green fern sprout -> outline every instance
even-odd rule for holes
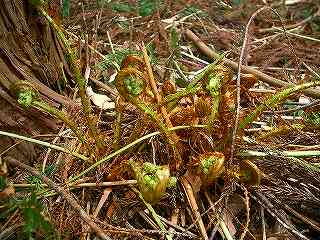
[[[309,112],[304,114],[304,120],[305,124],[314,128],[320,128],[320,112],[310,112],[309,114]]]
[[[320,81],[312,81],[314,82],[310,82],[299,85],[289,87],[275,94],[268,98],[257,107],[242,120],[239,125],[239,129],[244,129],[250,124],[264,111],[268,108],[274,109],[272,108],[274,108],[283,101],[291,95],[298,92],[303,90],[306,89],[318,86],[320,86]]]
[[[133,171],[138,184],[139,189],[144,199],[149,203],[153,204],[157,202],[165,192],[169,182],[170,176],[170,172],[168,166],[158,166],[148,162],[144,163],[142,166],[132,160],[128,162],[131,167]],[[170,186],[174,185],[174,180],[171,179]]]
[[[10,90],[12,94],[16,97],[18,102],[23,108],[27,109],[33,107],[37,108],[44,112],[48,113],[54,117],[63,121],[75,134],[82,143],[87,147],[88,151],[90,151],[90,148],[87,143],[85,139],[84,134],[78,127],[77,123],[74,122],[70,116],[63,112],[51,106],[45,102],[40,99],[38,91],[27,81],[18,81],[10,86]]]

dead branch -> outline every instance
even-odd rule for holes
[[[270,76],[264,73],[249,66],[242,65],[241,68],[244,72],[250,73],[256,76],[262,81],[274,86],[283,87],[290,87],[294,85],[293,83],[286,82]],[[190,30],[187,30],[183,33],[185,33],[186,37],[192,41],[198,47],[201,52],[207,56],[207,57],[216,59],[220,57],[217,53],[210,48],[202,41]],[[303,91],[305,94],[311,97],[316,98],[320,98],[320,91],[316,89],[308,89]],[[229,66],[236,70],[238,69],[238,64],[235,62],[224,57],[223,61]]]

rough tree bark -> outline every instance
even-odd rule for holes
[[[28,81],[39,90],[41,96],[55,106],[62,105],[66,106],[75,104],[70,99],[57,93],[51,89],[56,89],[58,83],[62,78],[62,64],[66,73],[69,74],[69,69],[64,57],[63,48],[52,30],[42,17],[39,16],[28,0],[0,0],[0,129],[3,130],[18,132],[24,134],[34,135],[46,132],[56,128],[56,124],[54,120],[34,109],[26,111],[18,106],[16,101],[10,94],[10,86],[17,81],[22,80]],[[50,0],[48,3],[48,11],[52,17],[59,21],[59,8],[60,0]],[[7,140],[0,136],[0,151],[6,146],[10,146],[10,142],[7,144],[1,144]]]
[[[65,60],[62,46],[49,26],[36,12],[32,7],[27,0],[0,0],[1,7],[0,8],[0,95],[1,101],[6,101],[16,109],[21,110],[16,104],[15,100],[10,96],[9,91],[11,85],[18,80],[25,80],[31,82],[39,90],[43,97],[50,101],[55,105],[59,104],[68,105],[73,104],[71,100],[59,94],[52,89],[57,87],[57,83],[61,80],[62,75],[61,64],[63,64],[65,70],[68,74],[69,70]],[[51,0],[48,4],[48,11],[52,17],[59,20],[59,0]],[[10,116],[6,115],[0,119],[1,124],[8,124]],[[0,108],[0,114],[3,114]]]

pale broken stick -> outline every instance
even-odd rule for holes
[[[193,215],[193,221],[197,223],[198,227],[198,229],[204,240],[209,240],[206,230],[206,228],[202,220],[201,215],[199,211],[196,199],[191,185],[187,179],[183,176],[182,176],[180,180],[186,195],[187,199],[192,211]]]
[[[286,82],[270,76],[258,70],[253,68],[253,67],[242,65],[241,68],[242,71],[253,74],[257,77],[262,81],[274,86],[283,87],[290,87],[294,85],[293,83]],[[189,30],[184,31],[184,32],[187,38],[193,42],[203,54],[210,58],[212,58],[216,59],[220,58],[220,55],[218,54],[210,48],[202,41],[190,30]],[[315,98],[320,98],[320,90],[314,89],[307,89],[302,91],[309,96]],[[235,62],[224,57],[223,61],[225,64],[231,67],[236,70],[238,69],[238,63]]]

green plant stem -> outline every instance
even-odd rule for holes
[[[67,51],[67,55],[66,56],[68,61],[70,65],[70,68],[74,76],[79,88],[79,95],[81,99],[82,107],[83,111],[85,115],[87,125],[92,135],[96,142],[97,148],[101,149],[103,146],[102,142],[98,134],[98,132],[91,115],[92,111],[90,101],[86,95],[85,87],[86,85],[86,81],[82,75],[80,70],[77,65],[75,60],[76,58],[74,53],[71,47],[60,26],[57,25],[54,21],[42,7],[38,5],[37,10],[46,18],[49,23],[56,31],[57,35],[64,45]]]
[[[257,107],[240,122],[239,126],[239,130],[244,129],[256,119],[262,112],[268,108],[273,108],[277,106],[278,104],[291,95],[297,92],[313,87],[320,86],[320,81],[312,81],[314,82],[310,82],[288,88],[281,91],[270,97]]]
[[[239,153],[238,154],[239,157],[264,157],[278,155],[278,156],[291,157],[307,158],[308,157],[319,157],[320,155],[320,151],[283,151],[271,152],[273,151],[267,152],[263,152],[250,150],[246,150]]]
[[[218,58],[212,63],[207,66],[196,76],[194,78],[188,85],[186,88],[173,94],[168,95],[168,96],[164,98],[163,104],[167,104],[169,109],[170,109],[174,108],[177,102],[184,97],[196,94],[201,88],[201,86],[199,82],[207,75],[211,72],[213,71],[217,64],[223,60],[224,56],[225,55],[220,55],[220,57]]]
[[[89,158],[85,156],[75,152],[73,152],[67,149],[53,144],[35,139],[19,135],[12,133],[1,131],[0,130],[0,135],[11,137],[19,139],[36,144],[40,145],[57,150],[58,151],[64,152],[72,155],[73,156],[85,161],[88,161],[89,159]]]
[[[90,149],[86,142],[86,140],[82,131],[79,129],[77,124],[67,115],[63,112],[53,107],[42,101],[33,101],[32,104],[34,107],[39,109],[50,114],[56,118],[62,120],[74,133],[81,142],[83,144],[87,147],[88,151]]]
[[[88,182],[77,184],[71,186],[71,189],[84,188],[100,188],[118,186],[125,186],[136,185],[138,181],[134,180],[122,180],[124,181],[105,182],[95,183],[97,182]],[[18,188],[34,188],[37,186],[34,184],[12,184],[13,187]],[[40,187],[48,187],[48,185],[46,184],[40,184]]]
[[[141,193],[141,192],[136,189],[137,188],[132,187],[131,189],[136,193],[145,205],[151,214],[153,218],[159,227],[162,231],[167,231],[164,226],[157,214],[151,205],[147,202],[146,202]],[[166,239],[168,240],[172,240],[172,236],[168,234],[166,234]]]
[[[145,104],[146,103],[135,101],[134,100],[135,105],[143,112],[148,115],[148,117],[152,120],[156,122],[162,132],[165,134],[169,141],[169,143],[171,138],[172,140],[172,138],[167,127],[163,121],[161,119],[157,112],[156,112]]]
[[[158,131],[146,135],[134,141],[127,145],[112,153],[98,161],[79,174],[69,179],[69,182],[72,182],[77,180],[103,163],[122,153],[127,150],[139,143],[145,140],[150,138],[161,134],[162,133]],[[197,125],[193,126],[178,126],[168,129],[169,131],[173,131],[182,129],[195,128],[203,128],[207,126],[205,125]]]
[[[113,149],[117,150],[118,148],[119,150],[119,145],[121,137],[121,125],[122,117],[123,113],[121,111],[117,111],[116,115],[116,119],[114,127],[114,131],[113,144]]]
[[[234,240],[234,239],[231,234],[228,228],[223,220],[219,220],[218,224],[220,225],[225,237],[226,237],[227,240]]]
[[[183,82],[182,82],[184,86],[188,85],[188,81],[189,83],[188,79],[183,72],[176,61],[174,60],[173,59],[173,63],[181,77],[182,77],[183,81],[182,79]]]

